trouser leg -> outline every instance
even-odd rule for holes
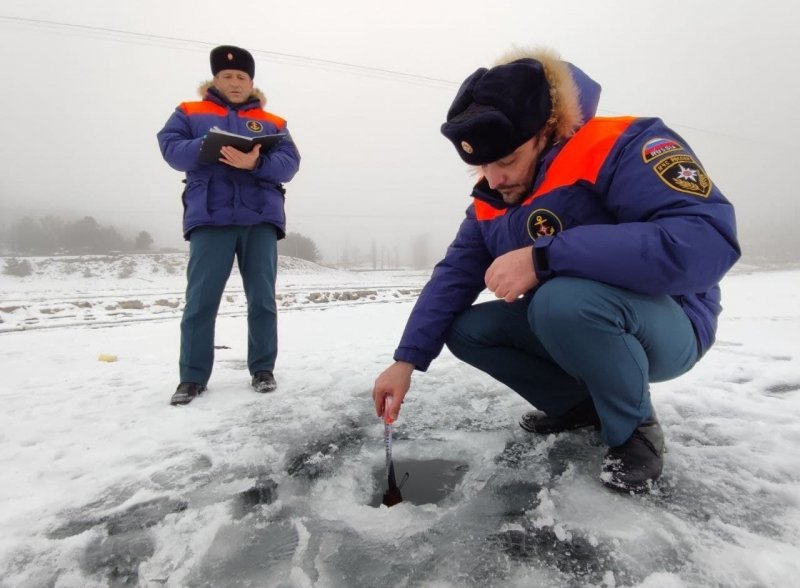
[[[666,380],[679,376],[693,366],[698,355],[696,338],[690,321],[678,304],[669,296],[647,296],[593,281],[576,278],[557,278],[545,284],[536,292],[528,311],[529,323],[535,335],[559,366],[588,389],[602,423],[601,436],[606,444],[615,447],[625,442],[637,426],[653,416],[648,382]]]
[[[190,251],[187,273],[186,301],[181,322],[181,345],[179,365],[180,378],[181,382],[193,382],[206,385],[212,370],[214,358],[214,342],[215,322],[224,288],[231,271],[236,247],[236,233],[234,227],[201,227],[192,231],[190,238]]]
[[[541,286],[533,296],[509,304],[502,301],[474,305],[455,319],[446,344],[456,356],[506,384],[533,405],[551,415],[560,415],[590,395],[601,419],[603,441],[613,447],[625,442],[636,427],[652,416],[648,382],[671,379],[687,371],[697,360],[696,339],[690,321],[678,304],[668,296],[648,297],[593,281],[574,278],[556,278]]]
[[[251,374],[260,371],[273,371],[276,361],[278,344],[277,337],[277,312],[275,294],[275,288],[277,268],[277,230],[273,225],[265,223],[243,229],[237,248],[237,258],[247,300],[248,316],[248,367]]]
[[[474,305],[457,317],[450,330],[446,344],[453,354],[463,361],[487,373],[512,389],[533,405],[549,414],[560,415],[589,395],[588,389],[581,382],[564,371],[555,361],[530,328],[527,317],[530,297],[510,303],[495,301]]]

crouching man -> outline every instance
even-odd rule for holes
[[[376,380],[372,394],[377,415],[383,415],[388,397],[392,397],[389,416],[397,418],[414,370],[425,371],[446,343],[455,356],[496,378],[538,409],[523,415],[520,426],[536,435],[595,426],[608,449],[599,477],[607,487],[626,492],[642,492],[662,475],[664,438],[651,401],[649,383],[674,378],[690,370],[713,343],[720,309],[720,280],[740,256],[733,207],[713,184],[689,145],[658,118],[594,117],[600,89],[584,72],[547,52],[516,52],[489,69],[479,68],[463,82],[440,129],[464,162],[476,168],[479,178],[459,231],[420,295],[390,365]],[[474,305],[483,288],[488,288],[499,300]]]

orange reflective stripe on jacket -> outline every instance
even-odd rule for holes
[[[209,101],[197,101],[193,102],[182,102],[179,107],[187,116],[198,115],[213,115],[226,116],[227,111],[224,107]]]
[[[207,100],[205,101],[185,102],[180,104],[179,108],[188,116],[201,115],[209,115],[226,116],[228,112],[226,108],[213,102]],[[243,111],[239,111],[237,115],[241,118],[265,121],[274,124],[279,130],[283,130],[286,125],[285,119],[258,108]]]
[[[620,135],[635,121],[635,117],[616,117],[614,118],[594,118],[589,121],[568,141],[552,163],[539,187],[522,204],[527,204],[537,197],[558,188],[576,183],[582,180],[595,183],[600,169]]]
[[[477,221],[485,221],[494,219],[505,214],[510,209],[506,208],[498,209],[483,200],[477,198],[473,198],[473,202]]]
[[[635,121],[635,117],[605,117],[591,119],[571,137],[550,165],[543,180],[533,193],[523,201],[521,205],[527,205],[535,199],[556,189],[583,181],[595,183],[600,170],[620,135]],[[504,215],[509,208],[497,209],[485,201],[474,198],[474,206],[477,219],[481,221],[489,220]]]

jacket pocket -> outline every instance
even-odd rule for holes
[[[210,177],[208,180],[206,188],[207,195],[206,199],[208,212],[212,217],[215,212],[220,210],[233,209],[234,205],[234,199],[236,187],[232,183],[221,178]]]
[[[270,185],[263,185],[259,183],[253,183],[240,186],[240,195],[241,205],[246,208],[255,212],[261,216],[267,207],[268,199],[268,195],[274,188]]]
[[[209,182],[208,178],[193,178],[187,182],[183,197],[185,212],[187,218],[200,219],[207,219],[210,215],[208,199],[208,188]]]

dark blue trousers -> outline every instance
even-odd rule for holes
[[[534,406],[551,415],[561,415],[590,395],[602,422],[601,437],[609,447],[619,446],[628,439],[636,427],[653,415],[648,383],[675,378],[689,370],[698,359],[697,343],[691,322],[677,303],[669,296],[650,297],[586,279],[559,277],[545,283],[534,294],[514,302],[495,301],[472,306],[456,318],[446,343],[456,357],[480,369],[511,388]]]
[[[275,284],[277,268],[277,229],[272,225],[267,223],[251,226],[199,227],[190,233],[190,252],[187,274],[186,302],[181,323],[180,380],[206,385],[211,374],[214,358],[214,344],[215,322],[224,288],[232,270],[234,257],[237,261],[247,301],[248,341],[247,365],[251,374],[260,371],[273,371],[277,354],[277,313],[275,297]]]

